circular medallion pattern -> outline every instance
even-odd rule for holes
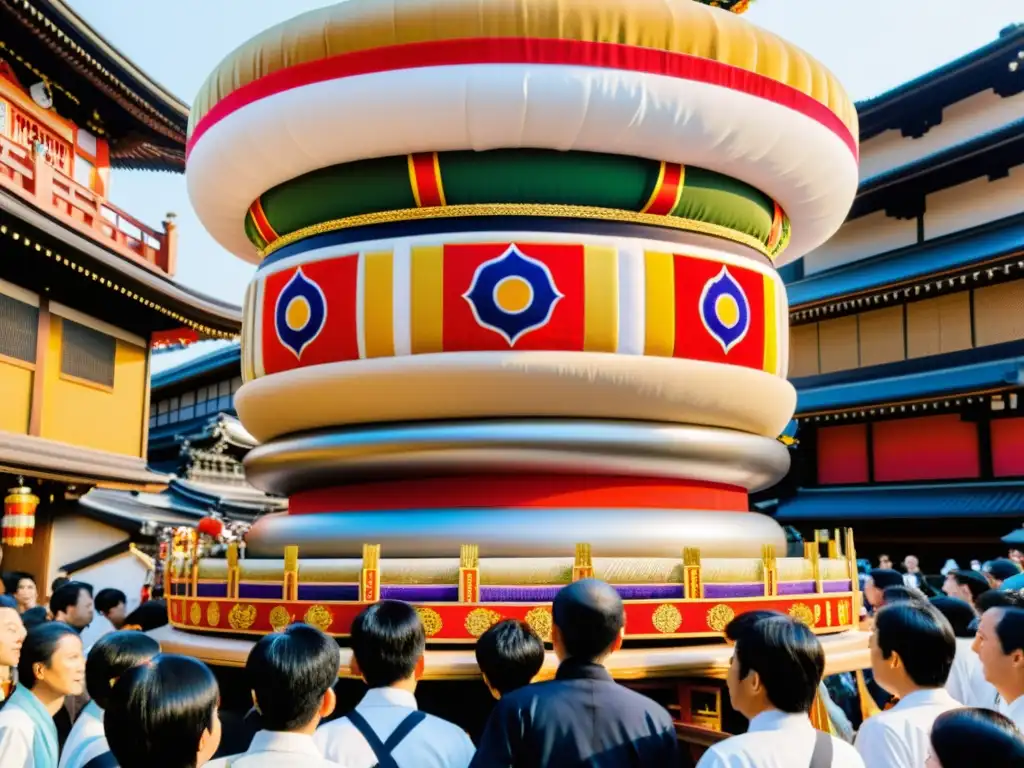
[[[192,603],[190,608],[189,617],[190,620],[193,625],[199,625],[202,613],[200,605],[197,603]]]
[[[416,607],[415,609],[419,615],[424,626],[425,633],[428,638],[435,636],[441,630],[443,625],[441,617],[437,612],[430,608],[422,607]]]
[[[815,618],[813,610],[807,605],[802,603],[797,603],[790,607],[788,612],[791,617],[811,627],[815,626]]]
[[[550,642],[553,625],[553,619],[551,610],[545,607],[536,607],[528,612],[525,618],[526,623],[537,633],[540,638],[546,642]]]
[[[710,629],[715,632],[722,632],[726,627],[735,617],[735,612],[730,606],[723,604],[718,604],[711,608],[707,614],[707,624]]]
[[[283,606],[277,606],[271,610],[269,617],[269,622],[274,632],[280,632],[292,623],[292,618],[287,609]]]
[[[305,623],[316,627],[326,633],[333,622],[334,617],[330,610],[321,605],[313,605],[306,613],[304,617]]]
[[[228,623],[232,629],[241,630],[248,630],[255,622],[257,615],[256,608],[250,604],[235,604],[229,613],[228,618]]]
[[[482,608],[478,608],[470,612],[467,616],[465,622],[465,627],[468,633],[474,637],[481,637],[488,629],[502,620],[502,615],[495,611]]]
[[[208,604],[207,611],[207,624],[213,627],[218,626],[221,618],[219,604],[216,602],[212,602]]]
[[[663,604],[656,609],[652,618],[652,622],[655,628],[660,632],[666,634],[676,633],[682,624],[683,619],[681,613],[675,606],[668,604]]]

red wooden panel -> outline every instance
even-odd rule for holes
[[[823,485],[867,482],[869,478],[867,440],[867,424],[853,424],[841,426],[818,429],[817,441],[818,482]]]
[[[991,424],[993,470],[995,477],[1024,476],[1024,418],[994,420]]]
[[[980,472],[979,449],[977,426],[974,422],[961,421],[956,414],[880,422],[873,426],[874,476],[877,482],[967,478],[979,477]]]

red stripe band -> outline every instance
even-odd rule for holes
[[[418,153],[409,156],[410,174],[410,180],[413,186],[413,193],[418,207],[439,207],[445,204],[441,183],[440,171],[438,157],[436,152]]]
[[[395,482],[367,483],[295,493],[289,497],[289,514],[311,514],[331,512],[395,510],[406,509],[515,507],[522,508],[625,508],[686,509],[725,511],[748,511],[748,498],[746,489],[707,483],[640,478],[542,475],[512,476],[498,475],[419,479]]]
[[[269,245],[279,237],[267,218],[259,198],[257,198],[252,204],[249,209],[256,227],[264,241]]]
[[[667,163],[663,162],[657,183],[649,201],[642,212],[657,215],[667,216],[672,212],[678,203],[682,193],[684,170],[682,165],[674,163]]]
[[[533,38],[468,38],[414,43],[377,48],[334,56],[289,67],[264,76],[232,92],[215,104],[196,126],[187,144],[187,155],[211,127],[242,107],[278,93],[315,83],[380,72],[440,66],[479,64],[522,64],[583,66],[647,73],[706,83],[727,88],[776,103],[803,114],[830,129],[858,156],[857,142],[850,130],[830,108],[809,95],[774,79],[727,64],[695,56],[615,43]]]

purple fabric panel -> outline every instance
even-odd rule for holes
[[[813,580],[807,581],[781,582],[778,585],[778,591],[779,595],[794,595],[813,594],[815,591],[815,584]]]
[[[225,598],[227,595],[227,583],[197,583],[198,597],[213,598]],[[181,594],[185,594],[184,590]]]
[[[172,595],[179,596],[186,596],[188,592],[188,585],[184,583],[174,583],[171,587],[171,591]]]
[[[704,597],[708,599],[716,599],[764,596],[764,585],[760,583],[728,584],[710,584],[706,583],[703,585],[704,591]]]
[[[300,584],[298,588],[298,599],[304,601],[357,601],[359,596],[359,587],[355,584]]]
[[[832,580],[823,582],[823,590],[825,593],[846,592],[851,592],[851,582],[848,580]]]
[[[456,602],[458,598],[458,585],[381,585],[381,598],[386,599],[392,599],[410,602]]]
[[[283,591],[283,585],[279,583],[267,583],[256,582],[252,583],[239,583],[239,598],[262,599],[282,599]]]
[[[481,586],[481,602],[551,602],[563,585],[547,585],[525,586],[512,585],[500,586]],[[665,585],[615,585],[615,588],[624,600],[654,599],[682,599],[682,586],[675,584]]]

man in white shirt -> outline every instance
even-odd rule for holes
[[[256,733],[247,751],[243,754],[215,760],[207,764],[208,768],[327,768],[335,764],[325,760],[312,735],[322,720],[333,712],[337,701],[333,688],[340,669],[340,653],[337,643],[318,629],[304,624],[294,624],[282,632],[264,636],[252,649],[246,662],[246,674],[252,689],[253,700],[261,715],[262,730]]]
[[[370,768],[390,760],[400,768],[467,768],[474,754],[474,747],[467,734],[456,726],[441,719],[418,711],[414,692],[423,671],[425,644],[425,632],[419,616],[411,606],[400,601],[384,600],[366,608],[353,623],[350,640],[353,653],[352,671],[361,676],[370,688],[353,712],[344,718],[324,725],[316,732],[315,740],[327,760],[348,768]]]
[[[807,626],[786,616],[758,611],[754,615],[738,616],[726,629],[726,637],[736,644],[727,680],[731,705],[750,720],[747,732],[714,745],[701,758],[697,768],[863,768],[864,764],[854,748],[841,740],[814,729],[808,716],[824,672],[824,653],[819,641]]]
[[[858,734],[855,744],[867,768],[924,768],[930,752],[930,732],[934,721],[940,714],[960,706],[944,689],[956,651],[955,637],[949,621],[932,606],[915,602],[904,602],[886,606],[877,613],[870,642],[871,661],[875,682],[900,699],[893,708],[865,720]]]
[[[980,659],[986,680],[994,685],[1004,703],[1003,711],[1019,728],[1024,727],[1024,609],[997,607],[988,610],[983,614],[975,640],[974,647]]]
[[[956,649],[954,660],[945,688],[954,699],[967,707],[979,707],[996,711],[999,698],[995,688],[985,680],[980,659],[972,647],[975,639],[975,632],[973,625],[977,617],[971,605],[958,598],[945,596],[936,598],[931,601],[932,606],[945,616],[950,623],[955,635]]]

